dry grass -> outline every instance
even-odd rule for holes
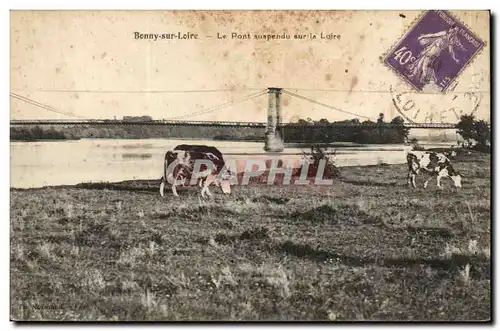
[[[461,191],[452,187],[451,181],[443,181],[444,190],[438,190],[432,181],[427,190],[406,187],[406,166],[400,165],[343,168],[342,176],[330,187],[263,186],[237,187],[229,198],[216,193],[213,201],[200,201],[196,190],[182,191],[180,198],[158,196],[156,183],[128,183],[11,191],[11,317],[15,320],[274,320],[487,320],[491,319],[490,248],[490,179],[489,156],[477,154],[473,161],[456,162],[456,168],[466,176]]]

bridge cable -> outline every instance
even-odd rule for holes
[[[82,116],[74,114],[70,112],[65,112],[57,109],[51,106],[43,104],[34,100],[17,94],[12,92],[10,92],[10,96],[13,98],[27,103],[43,109],[52,112],[76,118],[88,118],[83,116]]]
[[[343,110],[320,102],[300,95],[283,89],[283,93],[285,93],[294,97],[308,101],[328,108],[331,109],[347,114],[371,120],[372,118]]]
[[[58,93],[88,93],[121,94],[119,93],[128,94],[132,94],[149,93],[153,94],[172,93],[203,93],[226,92],[244,91],[257,90],[262,90],[262,88],[243,87],[243,88],[214,89],[210,89],[188,90],[81,90],[59,89],[35,89],[31,90],[15,89],[10,89],[16,91],[33,91],[37,92]]]
[[[241,99],[224,103],[214,107],[206,109],[203,109],[199,111],[188,114],[167,118],[166,120],[178,120],[201,115],[213,112],[245,101],[255,98],[259,97],[267,93],[267,89],[256,93],[253,93]]]
[[[166,120],[179,119],[180,119],[188,117],[196,116],[216,111],[247,100],[258,97],[267,93],[267,90],[262,90],[259,92],[257,92],[249,95],[240,100],[232,101],[227,102],[214,107],[200,110],[193,113],[177,116],[169,118]]]
[[[391,94],[406,93],[436,95],[442,95],[442,92],[434,92],[430,91],[426,92],[417,92],[413,90],[403,90],[399,91],[383,90],[361,90],[339,89],[326,89],[304,88],[282,87],[283,90],[301,91],[322,92],[326,92],[349,93],[358,93]],[[457,91],[455,90],[451,93],[457,94],[476,93],[485,94],[489,94],[491,91],[483,90],[477,90]]]
[[[67,115],[74,116],[74,114],[61,111],[51,106],[43,104],[32,99],[11,92],[10,95],[13,98],[30,104],[43,109],[46,110],[52,111],[57,113]]]

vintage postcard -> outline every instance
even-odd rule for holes
[[[490,12],[441,10],[394,11],[43,11],[15,10],[10,12],[10,179],[10,321],[331,321],[462,321],[491,322],[491,68]]]

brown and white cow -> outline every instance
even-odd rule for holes
[[[164,195],[165,182],[171,183],[171,188],[174,196],[178,196],[176,187],[180,185],[185,186],[190,184],[193,175],[197,176],[197,183],[201,188],[201,194],[203,198],[206,194],[211,197],[209,186],[212,184],[221,188],[224,194],[228,194],[231,192],[230,187],[230,180],[220,178],[219,175],[222,170],[225,169],[225,163],[221,152],[214,147],[202,145],[178,145],[173,150],[165,152],[164,171],[160,186],[160,196]],[[213,169],[209,168],[206,164],[201,163],[200,169],[195,169],[196,160],[206,160],[213,165]],[[230,174],[227,168],[227,175]]]
[[[408,185],[416,187],[415,178],[418,173],[422,170],[430,177],[425,182],[423,186],[426,188],[431,177],[436,176],[437,184],[438,188],[442,188],[440,182],[442,177],[448,177],[453,180],[455,187],[462,187],[461,182],[462,177],[460,173],[453,168],[450,161],[446,155],[442,153],[427,151],[411,151],[407,153],[407,162],[409,171],[408,174]]]

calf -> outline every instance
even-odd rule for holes
[[[450,161],[443,153],[420,151],[411,151],[407,153],[407,162],[409,171],[408,174],[408,184],[416,188],[415,177],[422,170],[430,176],[424,183],[424,188],[426,188],[431,176],[436,176],[438,188],[442,188],[440,182],[441,178],[448,177],[453,180],[455,187],[461,187],[461,174],[453,168]]]
[[[161,180],[160,189],[161,196],[163,196],[165,181],[172,182],[172,191],[175,196],[178,196],[176,187],[179,185],[185,186],[187,181],[191,181],[196,160],[208,160],[212,162],[214,169],[210,169],[203,163],[197,174],[198,179],[197,183],[202,188],[201,193],[202,197],[205,197],[205,194],[211,196],[208,186],[212,184],[221,187],[223,193],[230,194],[230,180],[218,179],[218,175],[225,165],[222,155],[215,147],[200,145],[179,145],[172,151],[168,151],[165,155],[164,170],[164,174]],[[167,169],[174,161],[178,164],[167,174]]]

